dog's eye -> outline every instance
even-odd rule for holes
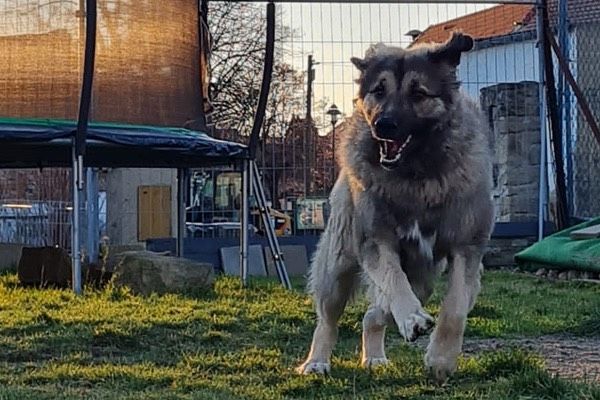
[[[438,97],[438,96],[429,92],[422,88],[415,88],[413,92],[413,97],[417,100],[422,100],[427,98],[431,98]]]
[[[369,93],[375,95],[376,97],[380,97],[384,95],[385,89],[385,87],[381,84],[380,84],[370,91]]]

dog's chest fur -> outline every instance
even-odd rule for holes
[[[437,236],[437,231],[431,228],[426,232],[422,231],[418,221],[414,220],[410,225],[402,224],[397,227],[395,232],[399,240],[400,247],[406,248],[407,246],[414,247],[420,254],[423,257],[427,260],[433,260],[435,257],[434,252]]]

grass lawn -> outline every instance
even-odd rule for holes
[[[462,359],[456,376],[445,387],[436,387],[427,380],[422,365],[423,349],[405,344],[392,328],[387,341],[388,356],[394,364],[370,371],[359,368],[360,330],[365,304],[359,300],[349,308],[341,323],[340,338],[333,361],[331,377],[299,376],[292,370],[306,354],[314,325],[314,316],[310,300],[303,294],[300,281],[297,291],[287,292],[273,281],[252,281],[250,289],[242,289],[236,279],[219,277],[213,291],[174,295],[139,297],[118,289],[89,290],[79,298],[68,291],[25,289],[18,287],[15,274],[0,276],[0,399],[273,399],[354,398],[383,399],[600,399],[600,386],[555,377],[546,372],[540,355],[515,348],[478,352]],[[540,281],[532,277],[502,272],[486,272],[480,301],[469,317],[468,338],[512,338],[564,333],[596,340],[600,335],[600,285]],[[440,300],[439,290],[428,309],[435,314]]]

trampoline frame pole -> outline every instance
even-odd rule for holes
[[[82,274],[81,267],[80,244],[80,191],[82,188],[83,157],[76,154],[76,146],[73,144],[72,153],[72,202],[73,200],[72,209],[71,240],[72,276],[72,281],[73,291],[77,294],[82,294]]]
[[[241,228],[240,237],[240,275],[243,287],[246,287],[248,282],[248,255],[249,245],[248,241],[249,215],[249,197],[251,189],[249,175],[250,160],[244,160],[242,164],[242,185],[241,189],[242,193],[242,201],[240,207],[240,230]]]
[[[176,247],[176,251],[177,257],[183,257],[184,255],[185,221],[186,223],[185,197],[185,193],[186,171],[182,168],[177,168],[177,226]]]
[[[93,83],[95,59],[96,43],[97,5],[96,0],[85,0],[85,9],[86,31],[85,42],[84,65],[77,126],[72,142],[72,196],[73,200],[72,209],[71,242],[72,270],[72,284],[75,294],[82,294],[82,283],[80,229],[80,196],[83,192],[84,186],[84,158],[87,132],[91,102]]]

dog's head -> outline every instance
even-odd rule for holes
[[[443,131],[440,127],[451,117],[453,102],[459,89],[459,83],[456,76],[456,68],[460,61],[461,53],[470,50],[473,46],[472,37],[455,32],[447,42],[439,45],[406,49],[377,45],[368,50],[364,59],[352,58],[352,62],[360,71],[358,98],[356,102],[357,111],[362,114],[370,127],[372,137],[379,143],[380,163],[385,169],[392,169],[401,164],[411,154],[419,155],[419,149],[430,146]]]

